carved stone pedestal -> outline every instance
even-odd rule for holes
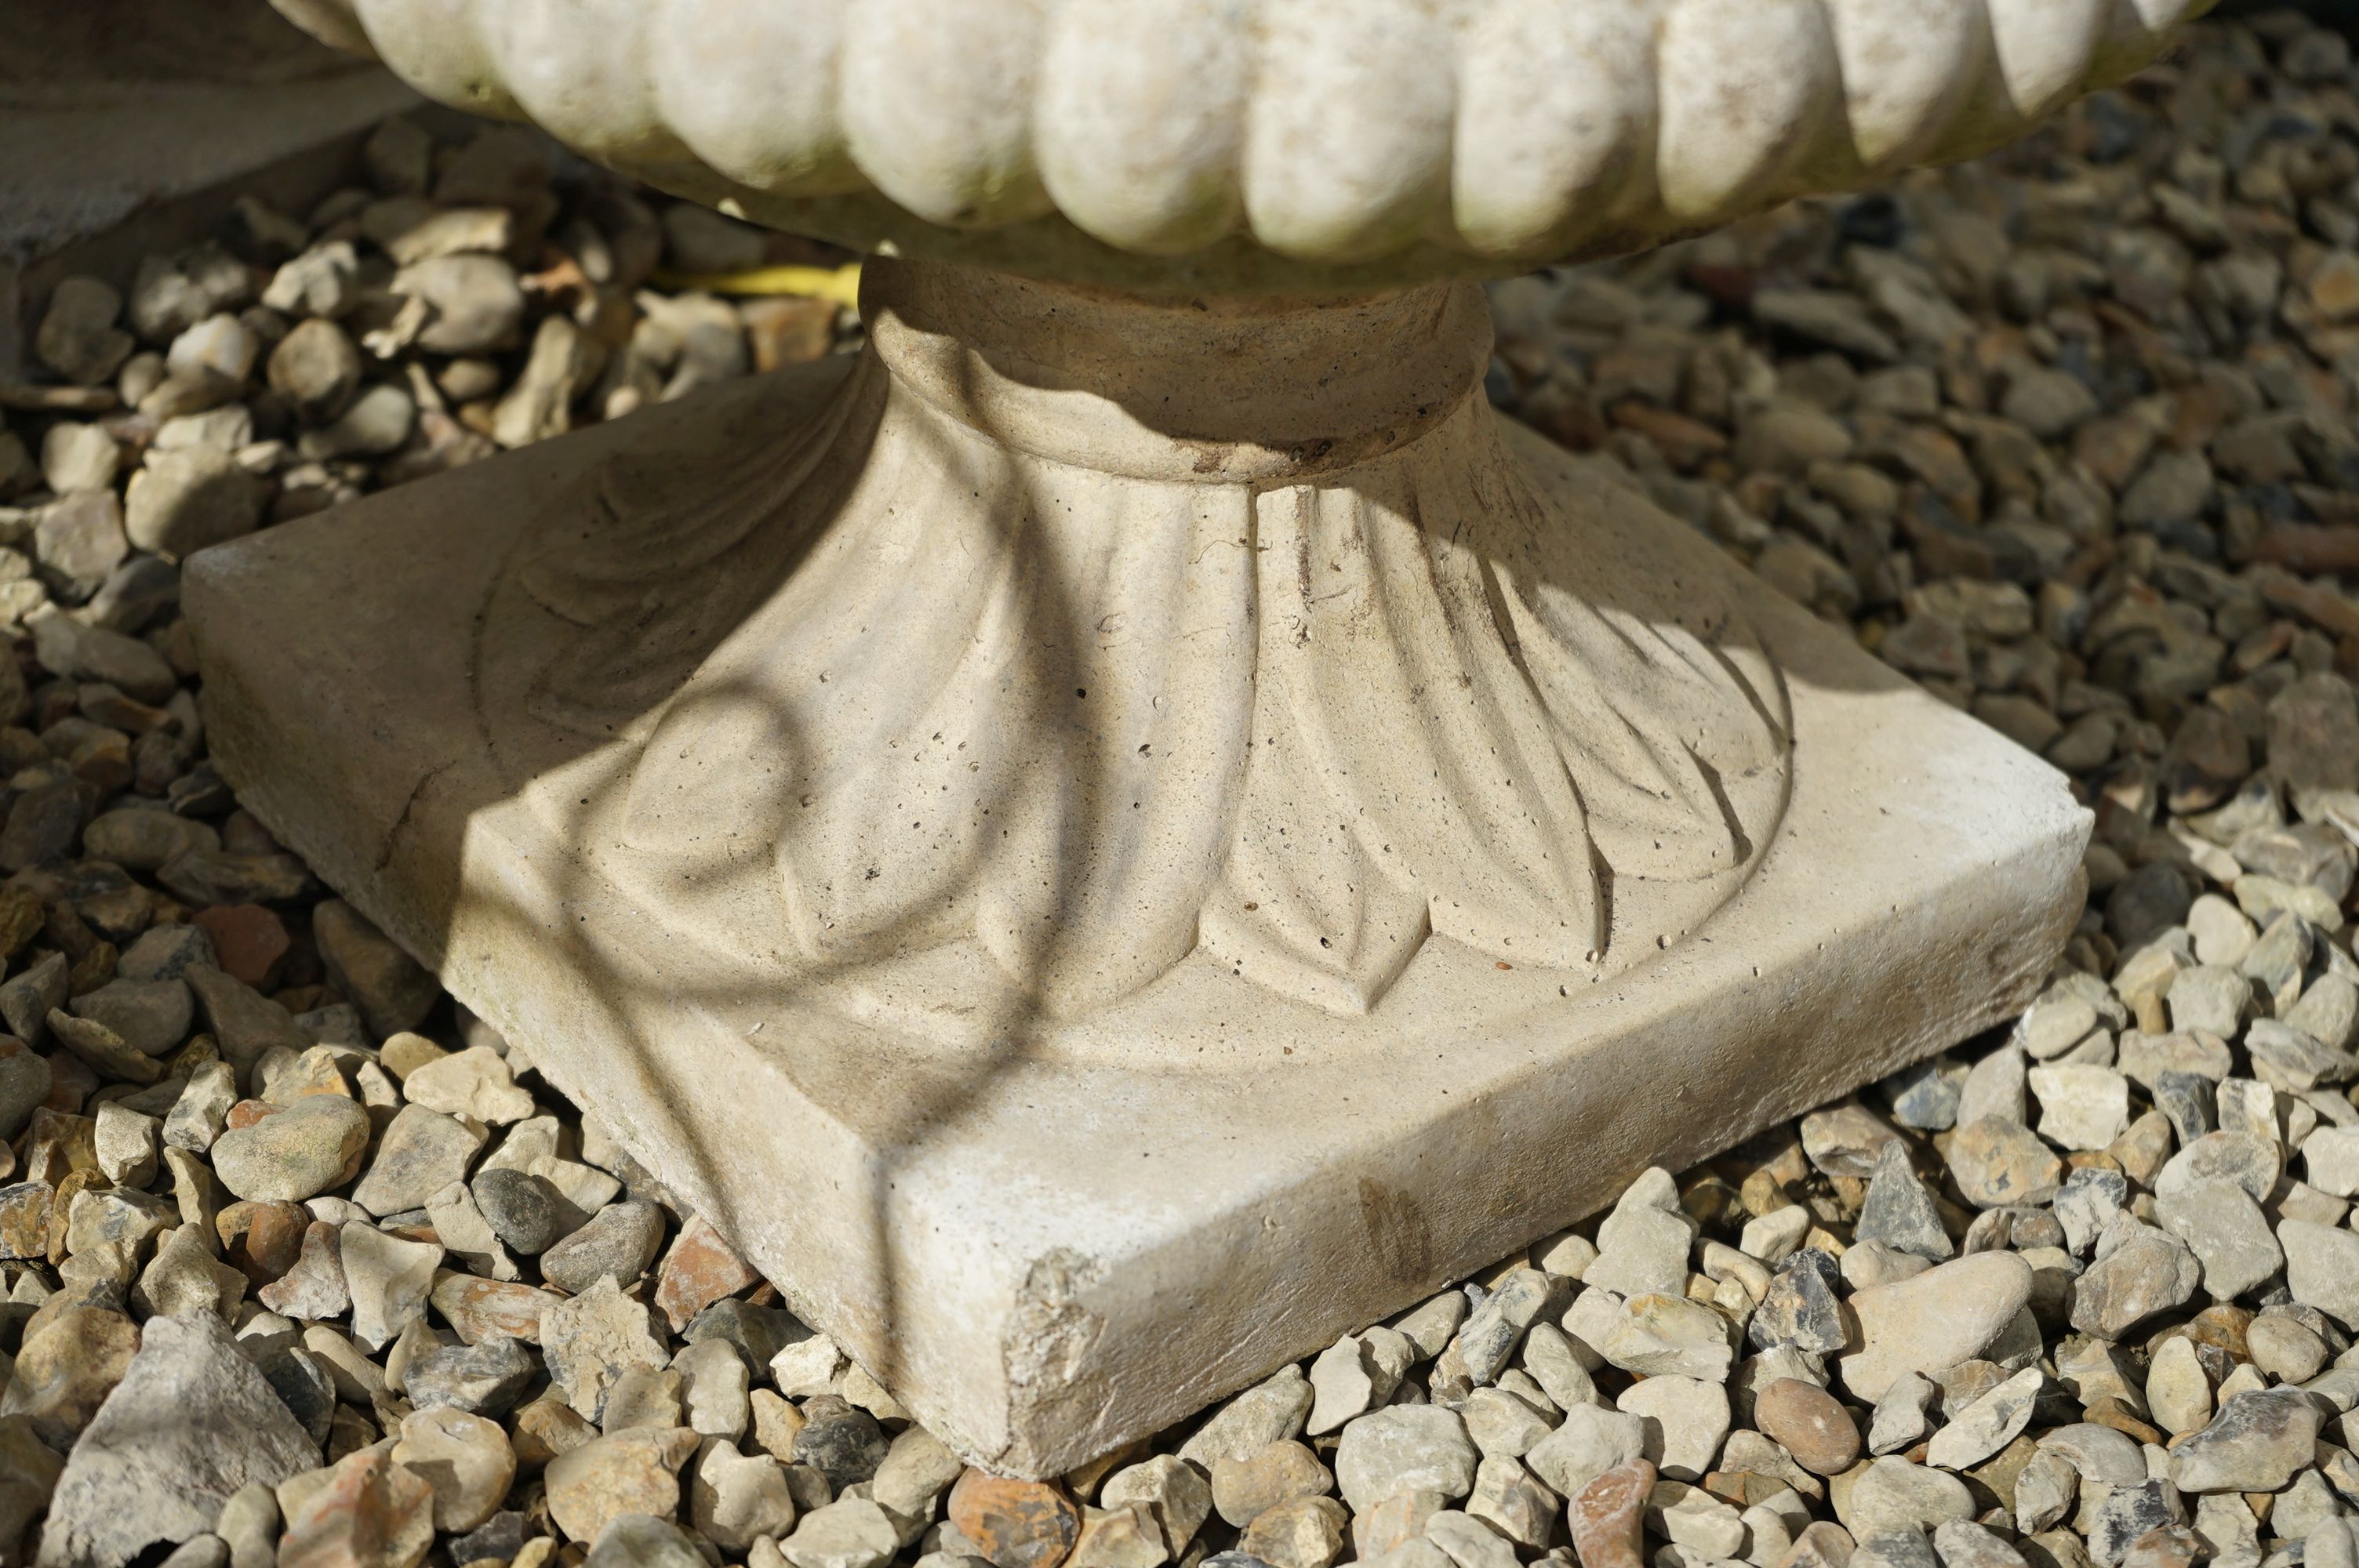
[[[873,263],[869,355],[724,389],[204,553],[189,569],[215,752],[251,807],[690,1199],[933,1431],[986,1465],[1046,1475],[1148,1432],[1599,1205],[1650,1161],[1678,1164],[1990,1024],[2026,1001],[2075,918],[2086,816],[2041,762],[1903,682],[1600,471],[1493,417],[1479,384],[1489,337],[1480,291],[1453,282],[1338,303],[1147,302],[932,264]]]

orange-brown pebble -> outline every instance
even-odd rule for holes
[[[685,1225],[661,1263],[655,1304],[664,1311],[674,1332],[681,1331],[706,1306],[754,1285],[759,1276],[701,1215]]]
[[[1657,1481],[1656,1466],[1643,1459],[1636,1459],[1609,1470],[1586,1484],[1567,1504],[1568,1524],[1574,1551],[1582,1568],[1644,1568],[1643,1530],[1645,1507]]]
[[[948,1498],[951,1522],[998,1568],[1057,1568],[1071,1552],[1079,1533],[1079,1514],[1073,1503],[1052,1484],[996,1477],[970,1467],[960,1476]]]
[[[1857,1462],[1861,1453],[1861,1436],[1851,1412],[1827,1391],[1799,1379],[1778,1379],[1761,1390],[1756,1401],[1756,1423],[1760,1431],[1783,1445],[1803,1469],[1824,1477],[1841,1474]]]
[[[221,1209],[215,1217],[215,1227],[226,1260],[242,1271],[256,1287],[280,1279],[297,1262],[311,1216],[298,1204],[276,1201],[236,1201]]]

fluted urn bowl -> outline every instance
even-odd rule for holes
[[[939,258],[1049,278],[1169,292],[1321,290],[1517,270],[1543,262],[1636,250],[1799,194],[1859,187],[1911,165],[1972,157],[2017,135],[2062,103],[2141,68],[2203,0],[276,0],[323,38],[374,52],[426,95],[476,113],[531,121],[591,158],[756,222],[886,254]]]
[[[376,498],[367,527],[272,532],[191,573],[216,750],[263,816],[724,1229],[929,1426],[981,1463],[1049,1475],[1142,1433],[1596,1205],[1647,1163],[1691,1159],[2008,1016],[2040,981],[2073,922],[2085,816],[2038,762],[1894,680],[1682,527],[1489,409],[1484,276],[1647,246],[1777,201],[1984,150],[2149,59],[2200,0],[275,0],[449,104],[534,122],[592,159],[756,222],[862,249],[868,352],[438,480],[440,499]]]

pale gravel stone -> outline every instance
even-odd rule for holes
[[[1537,1324],[1527,1332],[1521,1351],[1521,1365],[1560,1410],[1571,1410],[1574,1405],[1603,1403],[1591,1372],[1603,1362],[1592,1354],[1585,1359],[1583,1352],[1557,1325]]]
[[[463,1179],[485,1136],[480,1128],[415,1104],[403,1107],[378,1138],[376,1151],[366,1172],[353,1190],[353,1201],[375,1215],[384,1216],[424,1207],[433,1196],[453,1183]]]
[[[249,1484],[276,1485],[317,1465],[318,1450],[215,1317],[202,1313],[184,1319],[157,1318],[145,1326],[140,1351],[78,1442],[56,1488],[38,1561],[42,1568],[121,1568],[152,1541],[181,1541],[212,1529],[223,1503]]]
[[[2198,1430],[2210,1421],[2213,1409],[2212,1389],[2190,1338],[2181,1336],[2169,1338],[2153,1354],[2144,1391],[2151,1417],[2166,1432],[2177,1437]]]
[[[542,1349],[551,1379],[575,1411],[590,1421],[599,1422],[614,1382],[631,1368],[660,1368],[669,1361],[653,1313],[645,1303],[625,1297],[610,1278],[602,1278],[589,1292],[549,1308],[542,1319]]]
[[[673,1358],[672,1367],[681,1377],[681,1404],[687,1425],[702,1435],[723,1437],[734,1443],[744,1435],[750,1421],[749,1378],[745,1363],[734,1346],[717,1337],[685,1346]]]
[[[2344,1199],[2359,1195],[2359,1127],[2321,1127],[2300,1143],[2307,1184],[2321,1191]]]
[[[1945,1472],[1913,1464],[1894,1455],[1874,1460],[1852,1487],[1844,1522],[1855,1537],[1864,1538],[1900,1529],[1932,1530],[1946,1522],[1972,1518],[1973,1500],[1963,1482]]]
[[[1220,1457],[1243,1458],[1268,1445],[1300,1434],[1315,1397],[1299,1367],[1289,1364],[1263,1382],[1231,1399],[1180,1448],[1180,1456],[1208,1469]]]
[[[2027,1115],[2027,1065],[2023,1050],[2011,1044],[1981,1058],[1969,1068],[1962,1091],[1955,1125],[1962,1126],[1991,1117],[2020,1124]]]
[[[898,1532],[882,1508],[867,1499],[844,1498],[803,1515],[789,1536],[778,1543],[782,1555],[795,1568],[881,1568],[899,1546]]]
[[[874,1498],[897,1514],[909,1519],[929,1519],[940,1496],[954,1482],[963,1467],[962,1461],[935,1436],[914,1424],[896,1435],[872,1482]],[[1198,1515],[1192,1523],[1169,1507],[1170,1493],[1167,1490],[1132,1499],[1150,1503],[1158,1520],[1174,1529],[1185,1523],[1184,1535],[1191,1535],[1202,1518]],[[1111,1476],[1101,1491],[1102,1501],[1114,1483]],[[1108,1506],[1116,1506],[1125,1499],[1117,1498]]]
[[[440,1243],[469,1271],[493,1280],[516,1281],[522,1277],[520,1270],[477,1208],[465,1183],[453,1182],[427,1201],[425,1208]]]
[[[2287,1282],[2293,1298],[2305,1306],[2313,1307],[2341,1323],[2346,1329],[2359,1329],[2359,1236],[2348,1230],[2303,1221],[2287,1220],[2278,1225],[2277,1235],[2287,1259]]]
[[[782,1348],[769,1363],[770,1377],[778,1392],[793,1399],[834,1391],[846,1358],[829,1336],[813,1333]],[[603,1287],[603,1283],[583,1293],[584,1298]],[[602,1281],[613,1279],[603,1275]]]
[[[2280,1489],[2316,1460],[2321,1417],[2316,1402],[2299,1390],[2277,1390],[2244,1394],[2225,1400],[2209,1425],[2178,1444],[2172,1453],[2169,1478],[2180,1490],[2196,1493],[2224,1491],[2269,1492]]]
[[[1472,1441],[1484,1456],[1520,1457],[1551,1431],[1549,1420],[1535,1405],[1502,1388],[1473,1389],[1458,1409]]]
[[[1731,1406],[1726,1390],[1718,1383],[1675,1376],[1649,1377],[1627,1390],[1617,1403],[1622,1411],[1640,1417],[1646,1431],[1645,1457],[1656,1465],[1658,1474],[1670,1479],[1697,1482],[1712,1468],[1731,1425]]]
[[[1355,1513],[1408,1489],[1432,1490],[1454,1500],[1470,1493],[1480,1455],[1456,1412],[1432,1406],[1395,1406],[1359,1417],[1343,1427],[1332,1461],[1339,1493]]]
[[[2129,1121],[2128,1081],[2113,1067],[2073,1064],[2046,1064],[2029,1070],[2029,1087],[2041,1107],[2038,1130],[2043,1139],[2068,1151],[2101,1150],[2120,1135]]]
[[[489,1047],[479,1045],[419,1065],[403,1081],[403,1092],[409,1100],[427,1108],[491,1125],[506,1125],[535,1116],[537,1108],[531,1094],[515,1083],[513,1073],[506,1060]]]
[[[1669,1173],[1655,1167],[1647,1172],[1625,1193],[1598,1230],[1598,1258],[1589,1265],[1582,1278],[1586,1285],[1627,1296],[1652,1292],[1676,1292],[1683,1288],[1695,1226],[1680,1209],[1677,1185]]]
[[[2036,1366],[2023,1370],[1973,1400],[1936,1433],[1928,1447],[1926,1464],[1939,1468],[1962,1472],[1981,1464],[2021,1434],[2032,1418],[2034,1405],[2044,1385],[2044,1376]]]
[[[1523,1456],[1524,1464],[1557,1492],[1569,1499],[1605,1472],[1645,1455],[1647,1436],[1645,1422],[1636,1414],[1585,1404],[1569,1408],[1561,1423]],[[1353,1500],[1349,1487],[1343,1491],[1347,1501]]]
[[[1857,1293],[1849,1302],[1863,1334],[1859,1348],[1841,1359],[1842,1377],[1852,1394],[1863,1400],[1877,1400],[1904,1373],[1939,1371],[1981,1353],[1994,1343],[2031,1298],[2032,1271],[2018,1256],[1986,1252],[1941,1264],[1912,1279]]]
[[[1464,1292],[1451,1290],[1443,1292],[1393,1320],[1390,1326],[1406,1336],[1424,1357],[1440,1356],[1471,1310]]]
[[[2216,1301],[2231,1301],[2272,1277],[2285,1265],[2285,1256],[2269,1229],[2267,1216],[2242,1187],[2222,1180],[2195,1181],[2155,1200],[2155,1215],[2164,1227],[2184,1243],[2201,1263],[2203,1287]]]
[[[1910,1372],[1894,1379],[1876,1400],[1864,1441],[1869,1454],[1880,1455],[1906,1449],[1921,1441],[1930,1429],[1930,1410],[1939,1392],[1934,1383],[1921,1373]]]
[[[1538,1550],[1547,1546],[1553,1533],[1554,1519],[1563,1500],[1515,1459],[1487,1455],[1478,1465],[1474,1486],[1463,1510],[1522,1547]]]
[[[444,1249],[434,1243],[405,1239],[357,1220],[346,1222],[339,1231],[339,1259],[352,1303],[353,1338],[371,1351],[382,1348],[423,1314]]]
[[[798,1518],[783,1466],[768,1454],[744,1455],[724,1438],[711,1439],[689,1470],[689,1518],[700,1535],[728,1551],[744,1551],[760,1537],[778,1538],[790,1533]]]
[[[416,1411],[401,1420],[398,1440],[389,1453],[394,1462],[423,1478],[432,1489],[434,1527],[443,1532],[464,1533],[480,1527],[497,1509],[516,1473],[516,1461],[507,1437],[496,1422],[453,1408]]]
[[[2050,1528],[2063,1519],[2078,1498],[2079,1473],[2063,1456],[2046,1451],[2036,1453],[2018,1473],[2011,1502],[2017,1528],[2030,1534]]]
[[[1747,1222],[1740,1237],[1740,1249],[1774,1268],[1790,1255],[1802,1242],[1811,1222],[1808,1209],[1798,1204],[1791,1204]]]
[[[1375,1381],[1365,1363],[1365,1348],[1358,1336],[1347,1335],[1313,1359],[1307,1376],[1315,1395],[1304,1429],[1314,1437],[1336,1430],[1348,1421],[1366,1411],[1374,1402]]]

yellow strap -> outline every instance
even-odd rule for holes
[[[727,296],[795,296],[815,297],[848,307],[856,307],[861,267],[857,262],[835,268],[798,265],[777,265],[724,274],[681,274],[659,270],[652,280],[659,287],[671,289],[692,289]]]

